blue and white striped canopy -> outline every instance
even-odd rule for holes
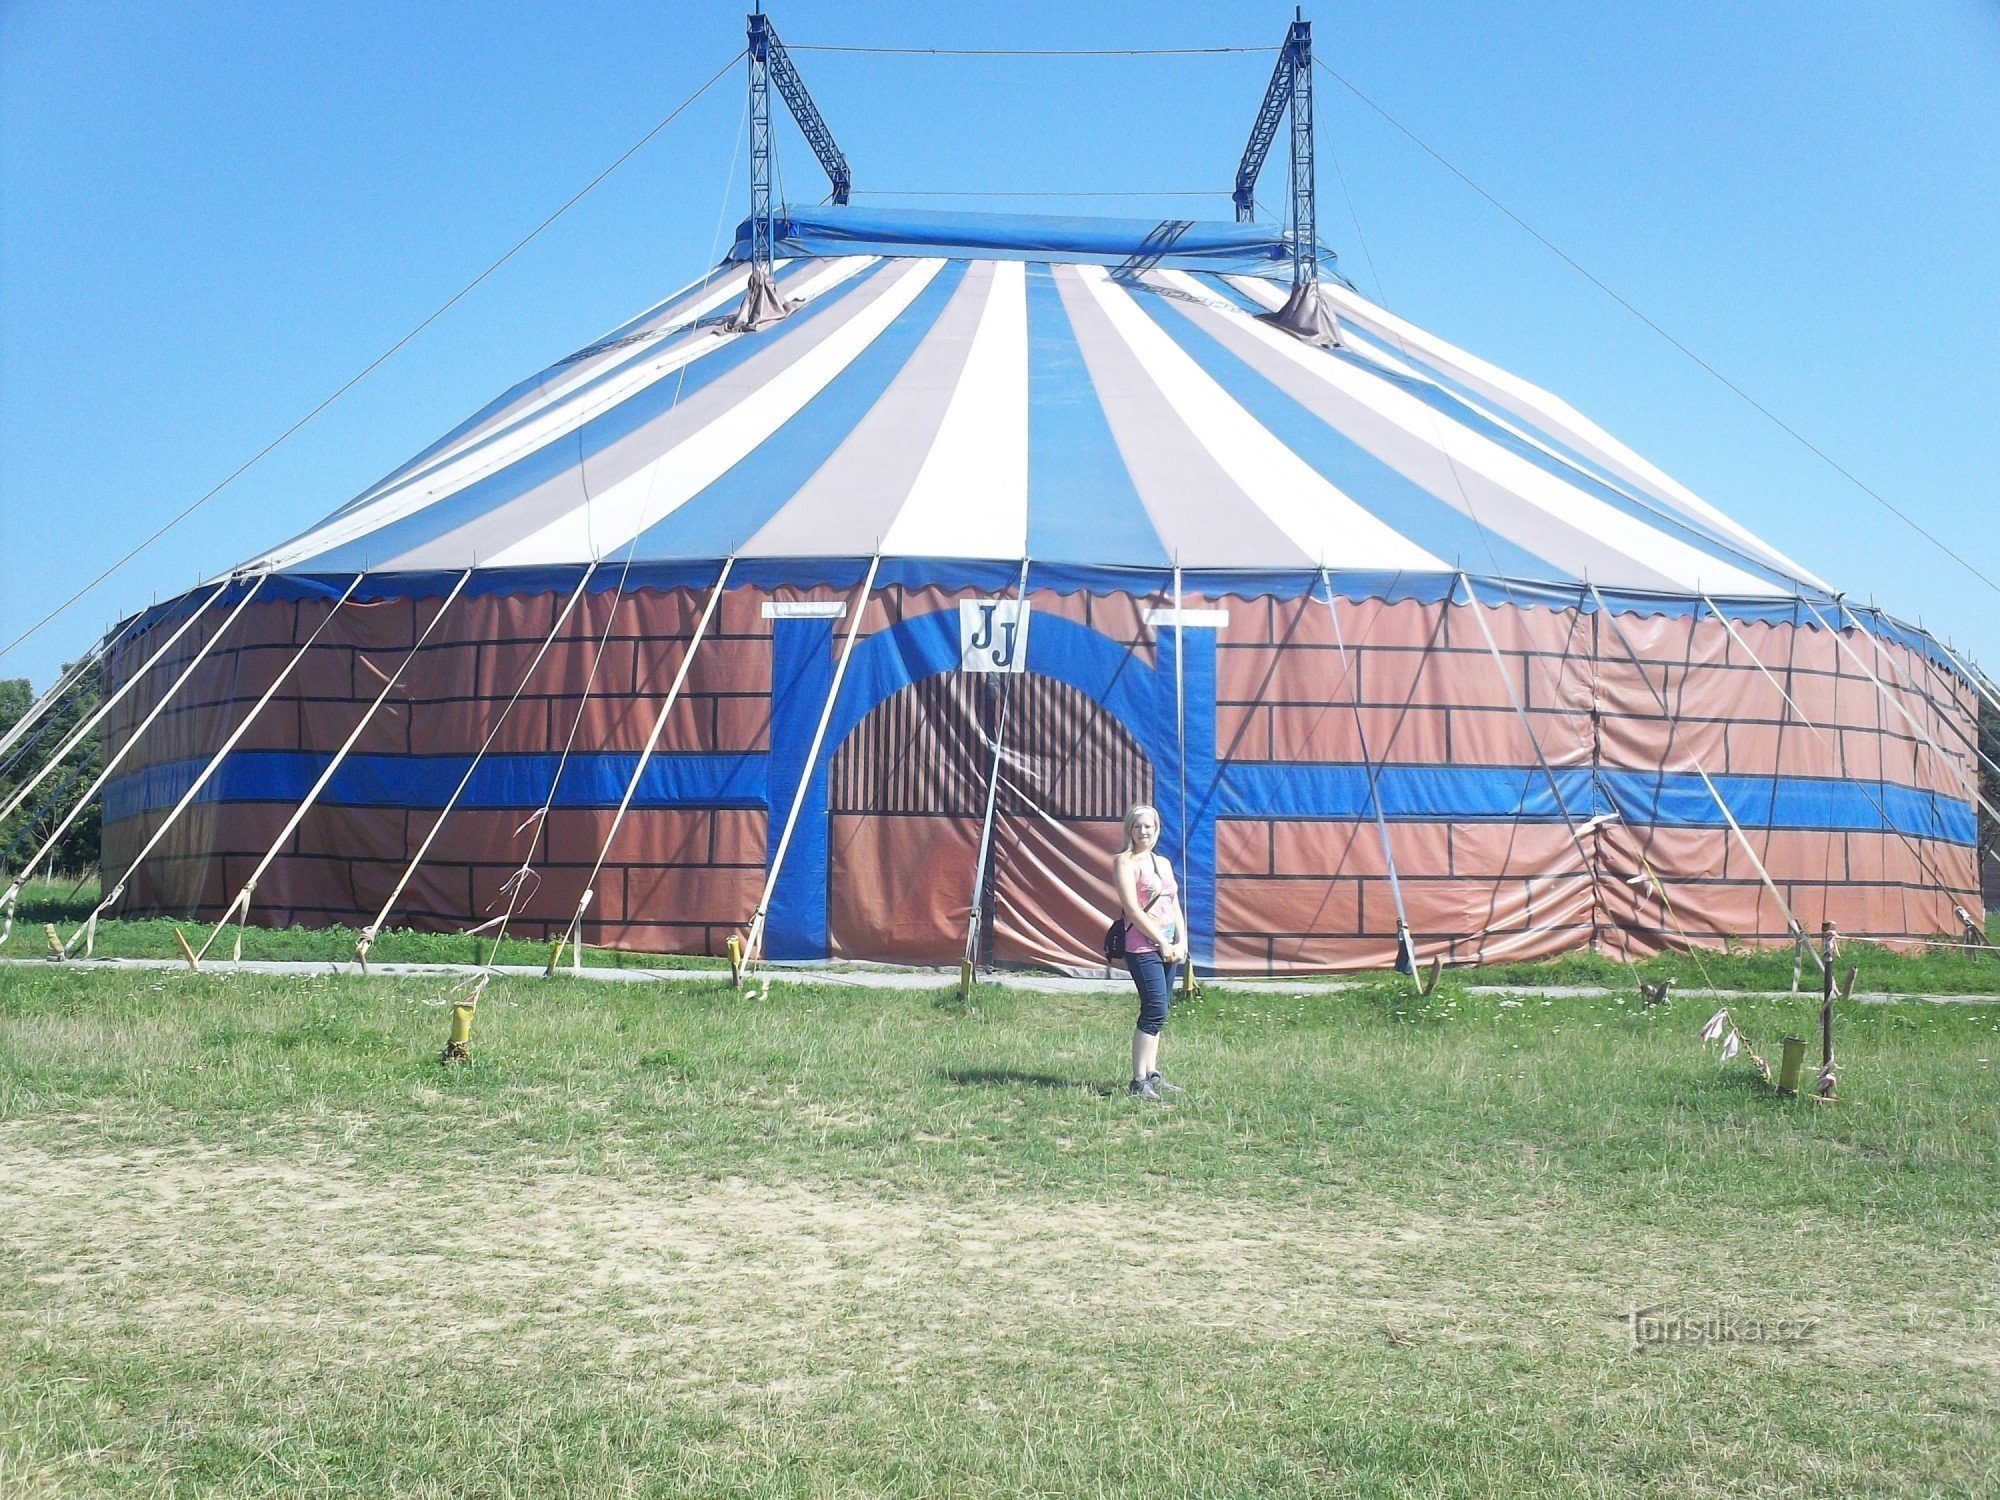
[[[1070,571],[1150,569],[1448,577],[1458,572],[1653,593],[1783,597],[1826,586],[1559,400],[1389,313],[1327,277],[1322,292],[1341,342],[1317,348],[1264,319],[1289,293],[1287,249],[1268,229],[1231,224],[816,210],[785,210],[776,242],[778,289],[795,310],[755,332],[728,326],[748,279],[747,243],[701,280],[515,388],[314,527],[249,564],[289,573],[429,573],[626,561],[641,567],[734,557],[770,562],[871,556],[941,565],[1033,561]]]

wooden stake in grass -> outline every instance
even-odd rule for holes
[[[192,971],[199,972],[199,959],[178,927],[173,929],[175,939]]]
[[[1982,927],[1961,904],[1954,903],[1954,911],[1963,928],[1966,949],[1970,951],[1975,960],[1984,952],[1992,948]]]
[[[1817,1087],[1817,1097],[1824,1102],[1834,1099],[1835,1080],[1832,1023],[1832,1008],[1835,990],[1833,962],[1839,938],[1833,922],[1825,921],[1821,929],[1822,957],[1822,1004],[1821,1008],[1822,1064]]]
[[[1806,1042],[1802,1037],[1787,1036],[1782,1040],[1781,1061],[1776,1087],[1778,1095],[1788,1097],[1796,1094],[1805,1054]]]

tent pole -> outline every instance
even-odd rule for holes
[[[5,756],[26,733],[60,701],[90,667],[103,653],[103,642],[68,667],[46,691],[33,702],[25,713],[0,733],[0,756]]]
[[[1467,594],[1470,612],[1484,639],[1510,703],[1521,723],[1531,749],[1590,881],[1593,906],[1602,905],[1598,890],[1598,873],[1594,862],[1582,845],[1580,833],[1563,797],[1560,786],[1545,756],[1489,626],[1484,617],[1484,607],[1472,585],[1469,573],[1459,571],[1452,595],[1447,597],[1447,606],[1455,595],[1457,584],[1462,584]]]
[[[1329,570],[1322,564],[1320,575],[1343,672],[1350,684],[1349,698],[1366,779],[1370,809],[1377,827],[1397,917],[1396,968],[1410,977],[1413,984],[1421,990],[1422,982],[1417,971],[1417,958],[1385,816],[1380,797],[1376,764],[1368,743],[1358,692],[1341,628]]]
[[[1700,602],[1716,617],[1730,637],[1780,695],[1788,710],[1830,751],[1837,748],[1826,732],[1806,715],[1781,682],[1757,655],[1714,601],[1704,594],[1698,596]],[[1884,806],[1865,781],[1855,781],[1854,785],[1860,788],[1882,820],[1884,828],[1896,834],[1922,868],[1936,883],[1939,890],[1955,901],[1955,897],[1942,873],[1926,859],[1920,846],[1907,834],[1891,822]],[[1806,940],[1802,932],[1797,940],[1801,946]]]
[[[192,804],[228,755],[250,729],[265,708],[354,593],[365,575],[358,572],[307,640],[288,661],[183,794],[166,818],[159,824],[113,888],[103,898],[63,949],[66,955],[86,933],[94,934],[95,922],[121,899],[130,880],[188,806]]]
[[[474,569],[465,569],[439,608],[313,784],[194,956],[197,965],[239,909],[244,923],[239,928],[233,959],[241,961],[242,926],[247,924],[255,887],[290,837],[296,831],[374,717],[472,577]]]
[[[11,815],[53,770],[135,687],[144,676],[192,627],[228,584],[226,580],[205,599],[135,673],[131,675],[82,722],[36,774],[20,786],[0,807],[0,822]],[[80,671],[64,680],[71,684],[81,675]],[[86,670],[93,657],[86,660],[81,666]]]
[[[745,988],[749,967],[760,960],[768,910],[834,708],[853,651],[881,561],[880,551],[874,554],[862,584],[826,700],[822,707],[801,775],[745,941],[743,966],[736,975],[738,988]]]
[[[101,637],[84,655],[65,669],[58,678],[21,716],[0,733],[0,776],[4,776],[14,759],[15,746],[59,704],[93,666],[103,659],[118,642]],[[0,810],[1,820],[20,803],[18,797]],[[138,623],[135,617],[134,624],[119,636],[120,642],[132,633]],[[215,597],[212,593],[202,608]],[[55,759],[68,752],[67,747]]]
[[[162,656],[166,655],[208,610],[210,606],[228,585],[228,580],[222,580],[208,597],[204,599],[168,638],[146,659],[146,663],[119,685],[117,689],[72,731],[59,750],[49,758],[36,773],[18,786],[5,802],[0,802],[0,822],[6,822],[14,812],[34,791],[78,745],[84,743],[84,737],[107,717],[156,665]],[[74,666],[56,687],[42,695],[42,701],[29,714],[43,714],[64,689],[74,685],[105,652],[98,650]],[[27,723],[29,718],[21,718],[22,725]]]
[[[1990,817],[2000,822],[2000,810],[1981,793],[1975,778],[1969,777],[1952,761],[1926,729],[1902,704],[1845,640],[1842,629],[1831,626],[1808,601],[1801,599],[1807,610],[1833,637],[1839,648],[1844,651],[1883,698],[1917,733],[1940,763],[1953,774]]]
[[[513,693],[494,720],[485,737],[416,852],[372,922],[361,930],[355,949],[356,960],[365,969],[367,952],[452,812],[465,791],[485,754],[489,751],[533,675],[572,615],[599,563],[588,563]]]
[[[2000,712],[2000,697],[1984,674],[1958,655],[1951,647],[1931,637],[1933,643],[1939,647],[1988,706]]]
[[[1690,749],[1688,758],[1725,822],[1751,862],[1764,886],[1778,906],[1795,941],[1802,935],[1803,929],[1731,811],[1695,753]],[[1668,724],[1677,728],[1675,716],[1663,690],[1654,686],[1627,634],[1594,584],[1585,583],[1600,612],[1609,624],[1643,683],[1658,704]]]
[[[1178,825],[1179,881],[1184,891],[1190,877],[1187,867],[1187,843],[1190,818],[1187,795],[1185,667],[1185,636],[1182,573],[1177,551],[1173,571],[1175,654],[1176,737],[1179,800]],[[1194,961],[1186,905],[1182,902],[1183,931],[1179,933],[1188,956],[1182,967],[1181,987],[1184,996],[1193,996],[1195,984]]]
[[[724,592],[736,558],[733,552],[724,562],[666,696],[657,713],[599,853],[587,877],[576,910],[552,952],[549,972],[552,978],[555,964],[564,944],[578,944],[585,911],[592,900],[596,882],[674,707],[678,702],[693,663]]]
[[[1868,635],[1875,648],[1878,661],[1887,660],[1902,688],[1917,695],[1929,705],[1933,695],[1900,667],[1893,657],[1883,651],[1880,640],[1862,624],[1859,617],[1850,610],[1846,612],[1857,629]],[[1976,734],[1969,736],[1955,725],[1950,725],[1954,738],[1972,752],[1976,762],[1983,763],[1987,770],[2000,777],[2000,765],[1980,747]]]
[[[90,785],[32,857],[15,874],[4,894],[0,894],[0,944],[10,935],[17,899],[27,879],[57,844],[72,823],[136,747],[148,728],[160,716],[256,595],[269,575],[260,575],[214,633],[200,647],[152,709],[108,759]],[[214,600],[213,594],[132,679],[136,682],[192,625]]]
[[[997,720],[979,843],[976,855],[965,950],[961,967],[961,999],[968,997],[971,982],[977,973],[981,902],[997,804],[997,795],[1011,695],[1008,685],[1003,682],[1001,704]],[[1023,599],[1030,561],[1024,557],[1017,582],[1016,601]],[[1026,649],[1024,639],[1016,649]]]

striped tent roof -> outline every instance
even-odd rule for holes
[[[736,557],[773,563],[875,555],[907,565],[1023,561],[1086,573],[1176,566],[1193,571],[1447,577],[1457,572],[1640,592],[1779,598],[1826,586],[1552,395],[1404,321],[1326,276],[1322,293],[1341,333],[1338,348],[1314,347],[1264,319],[1289,293],[1287,246],[1259,225],[786,209],[776,239],[778,289],[795,310],[756,332],[728,326],[749,278],[747,227],[725,263],[689,287],[516,387],[314,527],[249,564],[293,574],[414,573],[575,565],[597,559],[647,566]]]

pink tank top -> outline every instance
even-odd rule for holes
[[[1178,939],[1181,914],[1178,904],[1178,887],[1171,865],[1150,852],[1143,863],[1136,859],[1132,862],[1139,907],[1146,911],[1153,923],[1174,940]],[[1128,952],[1158,952],[1158,947],[1137,924],[1129,924],[1125,947]]]

